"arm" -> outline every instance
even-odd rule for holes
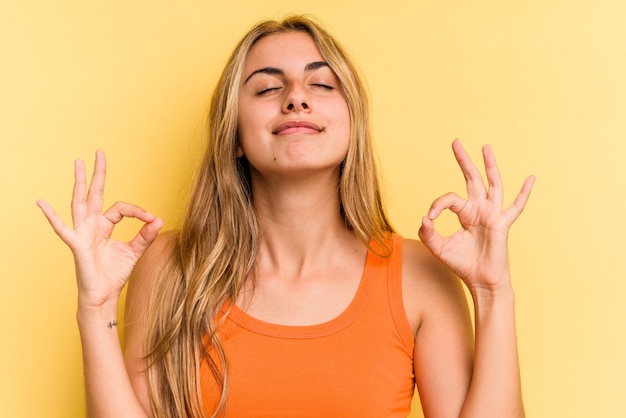
[[[405,308],[415,336],[414,363],[415,377],[423,412],[425,417],[458,417],[467,394],[471,380],[474,357],[474,335],[466,298],[461,282],[442,264],[432,256],[427,248],[419,241],[405,240],[403,263],[403,295]]]
[[[118,202],[102,213],[106,166],[104,154],[98,151],[93,175],[88,191],[84,164],[81,160],[75,163],[75,182],[72,200],[72,212],[73,228],[67,226],[54,212],[48,203],[42,200],[37,202],[56,233],[70,248],[74,257],[78,290],[78,301],[77,318],[82,344],[88,415],[92,417],[144,417],[148,415],[134,394],[125,366],[117,330],[117,307],[120,294],[135,264],[154,239],[162,225],[162,221],[134,205]],[[136,218],[145,224],[129,243],[122,243],[111,238],[113,227],[125,217]]]
[[[467,393],[457,417],[524,417],[521,393],[514,314],[514,298],[509,269],[507,243],[509,229],[521,213],[529,197],[534,178],[528,177],[512,206],[502,210],[503,198],[502,184],[493,153],[488,146],[482,148],[488,184],[486,190],[481,176],[459,142],[455,141],[453,145],[455,156],[464,174],[467,185],[468,199],[449,193],[435,200],[427,216],[423,218],[419,234],[422,241],[432,254],[465,283],[471,293],[475,309],[475,329],[476,339],[472,373]],[[434,229],[434,220],[447,208],[457,215],[462,228],[448,237],[443,237]]]
[[[146,411],[152,411],[146,372],[145,330],[147,329],[148,305],[151,292],[156,283],[155,280],[161,269],[165,268],[164,263],[171,254],[174,236],[170,231],[159,235],[138,262],[129,280],[125,308],[124,343],[124,358],[130,381],[136,395]]]

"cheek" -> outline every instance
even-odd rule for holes
[[[254,125],[254,120],[252,116],[255,112],[251,112],[249,108],[244,106],[240,106],[238,114],[237,125],[237,130],[238,142],[241,148],[245,144],[253,131]]]
[[[244,155],[250,160],[250,157],[260,153],[267,142],[263,119],[258,113],[252,112],[240,112],[238,116],[237,127],[237,142],[238,140],[237,156],[240,157]]]
[[[248,142],[249,135],[244,127],[248,125],[239,118],[237,126],[237,140],[236,157],[239,158],[246,155],[247,146],[249,141]]]
[[[268,105],[252,105],[244,101],[240,101],[238,113],[238,119],[237,123],[238,131],[247,134],[255,134],[255,132],[259,132],[267,128],[268,123],[272,116],[271,112]]]
[[[341,129],[341,134],[345,136],[346,142],[349,142],[352,127],[351,124],[350,112],[346,103],[344,103],[341,107],[337,108],[337,115],[341,115],[340,117],[341,123],[338,124],[338,129]]]

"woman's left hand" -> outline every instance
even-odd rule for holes
[[[419,231],[419,237],[425,245],[435,256],[452,270],[471,289],[483,288],[489,290],[495,290],[501,285],[509,283],[509,268],[507,244],[508,230],[522,212],[529,197],[535,179],[532,175],[526,179],[519,194],[508,208],[503,209],[503,186],[492,149],[487,145],[483,147],[483,155],[488,186],[486,189],[481,175],[458,140],[455,140],[452,145],[455,157],[465,177],[468,197],[466,199],[454,193],[445,194],[434,201],[426,217],[422,218],[422,225]],[[434,221],[447,208],[457,215],[462,228],[445,238],[435,229]]]

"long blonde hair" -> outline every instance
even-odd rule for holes
[[[372,148],[368,94],[347,54],[328,32],[312,19],[302,16],[289,16],[280,21],[264,21],[253,27],[238,44],[227,63],[212,97],[207,125],[206,150],[199,164],[185,217],[172,245],[171,256],[152,295],[146,340],[148,368],[147,373],[153,409],[157,417],[193,417],[206,416],[208,412],[216,417],[225,406],[229,374],[226,360],[217,331],[216,316],[226,300],[236,300],[245,280],[253,268],[258,247],[259,231],[255,210],[252,204],[249,168],[245,158],[237,158],[237,127],[238,101],[244,63],[250,48],[261,38],[274,34],[296,31],[308,33],[313,39],[323,57],[339,78],[348,105],[351,121],[351,135],[349,148],[340,173],[339,190],[341,213],[346,225],[368,246],[371,238],[384,248],[392,228],[384,211]],[[217,411],[204,411],[200,394],[200,367],[203,362],[207,364],[221,393],[221,400]],[[217,353],[217,361],[208,352]]]

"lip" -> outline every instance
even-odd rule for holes
[[[287,121],[283,122],[276,126],[272,132],[275,135],[285,135],[293,133],[307,133],[312,134],[321,132],[323,129],[318,125],[314,123],[306,121]]]

